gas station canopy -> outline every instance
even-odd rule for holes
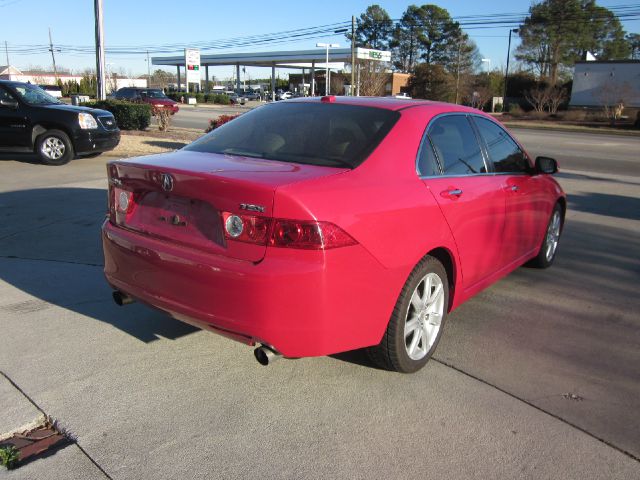
[[[324,47],[311,50],[233,53],[200,55],[200,66],[205,66],[205,81],[208,86],[208,66],[222,66],[235,65],[237,70],[236,82],[239,90],[240,76],[240,66],[267,67],[272,67],[272,96],[275,83],[275,67],[294,69],[310,69],[312,80],[312,93],[315,89],[314,74],[315,69],[343,69],[345,62],[352,63],[352,53],[351,48],[333,48],[327,51]],[[152,57],[151,61],[152,65],[173,66],[177,68],[178,83],[180,86],[180,67],[186,66],[185,55],[176,55],[178,56]],[[355,58],[377,61],[390,61],[392,53],[383,51],[371,50],[358,47],[354,49]],[[331,61],[327,64],[327,56]]]

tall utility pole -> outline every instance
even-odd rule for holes
[[[97,96],[98,100],[102,100],[106,99],[105,65],[104,38],[103,9],[103,4],[102,0],[94,0],[95,20],[95,32],[96,54],[96,62]]]
[[[455,97],[455,104],[459,104],[459,93],[460,71],[461,51],[462,37],[458,38],[458,45],[457,66],[456,82]]]
[[[9,56],[8,51],[8,47],[6,39],[5,42],[5,48],[6,58],[7,66],[10,66]]]
[[[509,65],[511,46],[511,37],[512,33],[518,33],[518,29],[510,29],[509,33],[508,50],[506,66],[505,73],[504,85],[503,100],[503,111],[507,110],[506,100],[507,96],[507,85]]]
[[[147,55],[147,59],[146,57],[148,69],[147,86],[150,86],[150,61],[149,52],[148,49],[146,53]]]
[[[355,71],[354,73],[355,67],[355,27],[356,23],[355,16],[352,16],[351,36],[351,90],[350,94],[353,96],[355,93]]]
[[[51,29],[49,27],[49,32],[50,46],[49,51],[51,52],[53,64],[54,73],[56,81],[57,83],[58,78],[57,69],[55,59],[55,50],[52,41]]]

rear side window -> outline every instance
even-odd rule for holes
[[[135,98],[135,91],[130,89],[126,89],[119,91],[115,94],[117,98],[127,99],[131,99]]]
[[[427,135],[425,135],[421,143],[418,154],[418,160],[417,165],[419,176],[432,176],[439,175],[440,171],[437,163],[431,143]]]
[[[217,129],[188,146],[186,150],[234,155],[297,163],[354,168],[362,163],[388,133],[399,117],[399,113],[385,109],[348,105],[313,103],[291,103],[287,102],[263,106],[246,113]]]
[[[429,127],[428,132],[443,169],[443,175],[459,175],[487,173],[479,144],[469,121],[465,115],[447,115],[434,120]]]
[[[493,164],[495,172],[502,173],[523,173],[528,171],[529,167],[528,162],[524,154],[515,141],[509,136],[507,132],[498,125],[491,121],[480,117],[474,117],[474,120],[482,137],[486,143],[490,159]]]

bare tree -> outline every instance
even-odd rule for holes
[[[485,105],[490,101],[493,95],[490,89],[486,87],[480,86],[471,89],[465,99],[470,106],[477,109],[482,110]]]
[[[625,105],[629,103],[629,99],[633,94],[633,89],[628,82],[619,83],[614,81],[612,81],[601,87],[600,91],[596,94],[596,98],[602,106],[604,115],[611,123],[614,127],[616,122],[621,117],[625,107]]]
[[[542,113],[546,110],[549,103],[549,88],[543,88],[539,87],[530,90],[524,94],[527,101],[531,104],[536,112]]]
[[[556,114],[561,104],[565,101],[567,97],[567,93],[565,89],[560,87],[547,87],[548,92],[547,93],[548,107],[549,111],[552,115]]]
[[[359,71],[356,75],[356,81],[359,82],[359,91],[361,96],[384,96],[386,92],[386,86],[389,80],[389,76],[386,71],[387,69],[387,64],[382,62],[365,60],[357,63],[357,67]]]

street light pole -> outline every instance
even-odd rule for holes
[[[338,48],[339,44],[316,43],[316,47],[321,48],[326,48],[326,63],[325,84],[325,95],[328,96],[329,94],[329,48]]]
[[[103,7],[102,0],[94,0],[95,18],[95,32],[96,54],[96,62],[97,94],[98,100],[104,100],[106,97],[105,70],[104,71],[105,62],[104,39]]]
[[[509,65],[511,46],[511,37],[512,33],[517,33],[519,29],[510,29],[509,33],[508,48],[507,60],[506,64],[504,84],[503,101],[503,111],[507,110],[506,109],[507,87],[508,75]]]

